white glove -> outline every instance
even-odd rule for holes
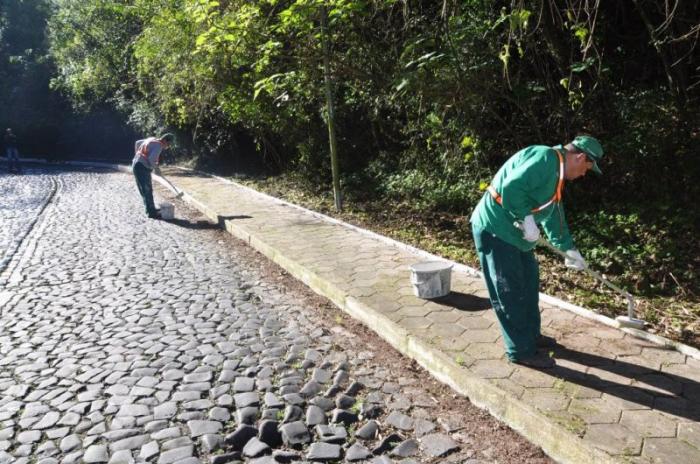
[[[529,215],[524,218],[523,224],[523,238],[530,242],[536,242],[540,236],[540,232],[538,227],[532,215]]]
[[[576,270],[583,270],[587,267],[587,263],[580,253],[575,249],[571,249],[565,252],[568,257],[565,260],[565,264],[568,268]]]

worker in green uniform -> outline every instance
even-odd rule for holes
[[[539,306],[539,268],[533,250],[540,235],[538,224],[542,227],[550,243],[567,254],[566,267],[581,270],[587,265],[575,247],[566,222],[562,201],[564,183],[583,176],[590,170],[600,174],[598,163],[604,155],[600,142],[591,136],[578,136],[570,143],[553,147],[537,145],[527,147],[514,154],[499,170],[471,216],[473,236],[491,301],[501,327],[507,356],[509,361],[534,367],[547,367],[554,364],[548,356],[537,352],[538,347],[553,346],[556,342],[552,338],[542,336]]]

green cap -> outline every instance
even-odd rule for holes
[[[174,142],[175,138],[175,136],[171,133],[165,133],[160,136],[160,140],[166,141],[168,144],[172,144]]]
[[[589,159],[593,164],[592,170],[598,174],[603,174],[598,166],[598,162],[602,159],[604,152],[602,147],[599,141],[593,137],[589,136],[578,136],[570,143],[575,147],[587,155]]]

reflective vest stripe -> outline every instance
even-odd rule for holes
[[[162,145],[162,141],[161,143],[160,140],[156,139],[150,140],[146,139],[143,144],[139,147],[138,154],[142,157],[147,159],[148,158],[147,149],[148,145],[153,142],[156,142]]]
[[[554,203],[557,203],[561,201],[563,193],[564,180],[564,158],[560,151],[555,149],[559,159],[559,178],[555,192],[551,199],[544,204],[531,210],[531,212],[536,213],[544,209]],[[492,197],[496,202],[498,204],[502,206],[502,198],[501,196],[492,185],[488,185],[487,190]]]

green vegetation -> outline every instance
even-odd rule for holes
[[[46,35],[46,22],[55,14],[58,2],[50,2],[46,0],[18,0],[0,2],[0,84],[0,128],[12,127],[18,138],[20,155],[39,155],[55,162],[69,156],[88,156],[92,158],[112,157],[130,152],[133,145],[134,131],[125,124],[125,117],[113,108],[108,100],[94,100],[90,112],[72,111],[70,99],[50,89],[51,80],[56,76],[55,61],[49,51],[49,42]],[[85,69],[80,70],[76,67],[75,72],[88,73]]]
[[[359,415],[362,408],[363,403],[362,401],[358,399],[350,408],[350,411],[354,413],[355,414]]]
[[[550,412],[552,411],[544,413],[548,416],[553,419],[571,432],[581,437],[583,437],[586,431],[586,424],[584,420],[579,417],[575,415],[564,412]]]
[[[529,2],[353,0],[126,0],[24,0],[0,5],[0,80],[21,83],[28,95],[39,95],[29,82],[50,83],[63,98],[41,87],[45,100],[66,98],[81,112],[118,111],[140,135],[170,129],[178,133],[180,160],[231,175],[254,174],[249,183],[325,212],[333,210],[322,39],[326,36],[345,211],[338,216],[453,259],[475,266],[467,217],[497,168],[517,149],[533,143],[553,144],[565,142],[581,131],[600,137],[607,153],[601,178],[588,178],[567,186],[565,202],[578,247],[597,269],[641,298],[640,313],[665,335],[696,344],[700,318],[700,242],[696,237],[700,222],[700,156],[700,73],[700,13],[695,2],[679,2],[672,10],[653,0],[590,3],[541,0]],[[558,258],[543,252],[543,287],[547,291],[606,312],[623,313],[625,304],[584,276],[563,271]],[[21,118],[24,134],[32,133],[32,124],[73,119],[45,111]],[[16,93],[4,87],[0,93],[0,122],[8,123]],[[320,27],[323,6],[328,12],[327,36]],[[56,138],[45,136],[43,150],[57,146]],[[42,20],[48,23],[46,37],[40,34]]]

